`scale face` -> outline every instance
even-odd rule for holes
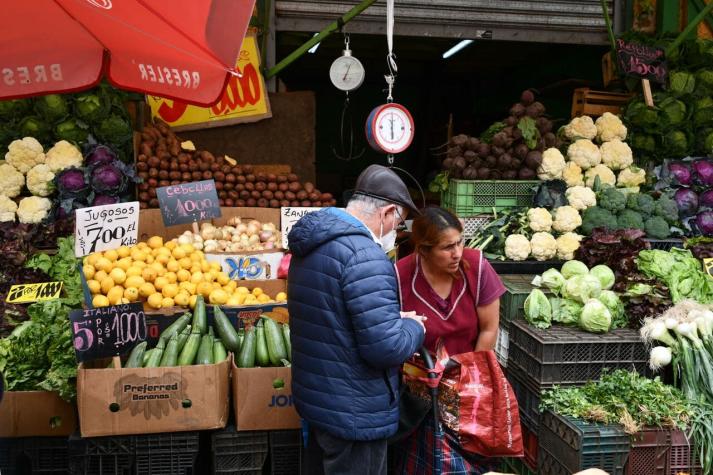
[[[412,117],[408,110],[402,105],[394,103],[389,103],[377,107],[372,111],[367,120],[366,127],[367,140],[373,148],[377,151],[388,154],[395,154],[400,153],[407,149],[412,143],[414,136],[414,122]]]
[[[336,59],[332,64],[329,72],[331,81],[337,89],[348,92],[355,90],[360,87],[364,80],[365,76],[365,70],[362,64],[356,57],[352,56],[350,50],[344,50],[344,55]]]

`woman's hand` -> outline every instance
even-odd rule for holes
[[[479,333],[475,348],[475,351],[485,351],[494,350],[498,334],[499,326],[499,303],[500,299],[497,299],[487,305],[476,307],[479,323]]]

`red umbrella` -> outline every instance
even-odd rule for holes
[[[220,98],[227,81],[234,72],[235,63],[253,11],[255,0],[2,0],[2,27],[0,31],[0,99],[17,98],[49,93],[77,91],[97,85],[104,74],[116,87],[203,105],[213,104]]]

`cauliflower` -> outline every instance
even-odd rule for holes
[[[646,172],[642,169],[635,166],[631,166],[620,171],[618,177],[617,182],[617,186],[627,188],[632,188],[637,187],[645,183],[646,179]]]
[[[521,261],[525,260],[529,257],[531,249],[530,242],[524,235],[518,234],[512,234],[507,237],[505,243],[505,254],[508,259],[515,261]]]
[[[616,139],[623,141],[627,138],[627,129],[619,117],[609,112],[606,112],[596,120],[595,125],[597,129],[597,137],[600,142],[607,142]]]
[[[542,154],[542,162],[537,171],[538,173],[538,177],[542,180],[558,179],[562,177],[562,173],[565,167],[565,159],[558,149],[554,148],[549,148]]]
[[[56,143],[47,153],[46,158],[46,162],[52,172],[57,172],[70,167],[81,167],[83,160],[82,154],[78,148],[65,140],[63,140]]]
[[[599,176],[601,184],[615,186],[616,181],[616,177],[613,171],[605,165],[601,164],[595,167],[590,169],[585,172],[585,183],[587,187],[593,188],[596,177]]]
[[[6,162],[14,167],[21,173],[25,174],[33,167],[38,164],[45,163],[45,156],[42,145],[34,137],[25,137],[25,138],[11,142],[5,155]]]
[[[626,168],[633,164],[633,154],[631,149],[628,144],[617,139],[614,139],[601,145],[601,159],[603,164],[614,170],[618,170]]]
[[[5,164],[0,166],[0,192],[8,197],[12,198],[19,195],[25,183],[25,177],[15,168],[11,165]]]
[[[584,139],[593,140],[597,135],[597,129],[591,117],[587,116],[582,116],[573,119],[565,128],[564,132],[567,138],[571,140]]]
[[[41,222],[48,215],[50,210],[52,207],[52,202],[48,198],[33,196],[24,198],[20,201],[17,213],[20,223],[28,223],[33,224]]]
[[[556,255],[557,249],[556,239],[551,234],[544,232],[538,232],[533,235],[530,242],[532,255],[539,261],[544,261],[550,259]]]
[[[552,227],[555,231],[563,233],[574,231],[576,229],[582,224],[582,219],[577,209],[571,206],[560,206],[554,212],[554,221]]]
[[[26,184],[28,189],[33,195],[45,197],[51,194],[54,190],[54,186],[53,182],[55,175],[46,164],[39,164],[34,167],[27,173],[26,180]]]
[[[15,222],[15,213],[17,210],[17,204],[12,200],[8,197],[0,194],[0,222]]]
[[[584,177],[580,166],[573,162],[567,162],[562,174],[562,178],[566,183],[568,187],[579,186],[584,186]]]
[[[592,189],[582,186],[575,186],[566,190],[566,197],[570,205],[575,209],[579,211],[586,209],[586,208],[596,206],[596,195]]]
[[[558,259],[568,261],[574,259],[574,254],[579,247],[582,239],[582,236],[572,232],[569,232],[562,235],[556,239],[557,251],[557,255]]]
[[[550,213],[547,209],[543,208],[532,208],[527,211],[527,216],[529,223],[531,229],[536,232],[550,232],[552,225],[552,217]]]
[[[567,155],[570,161],[576,163],[582,170],[587,170],[597,165],[601,162],[601,155],[599,147],[590,140],[584,139],[580,139],[568,146]]]

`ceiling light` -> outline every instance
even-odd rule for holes
[[[313,54],[316,52],[319,47],[321,43],[318,43],[316,44],[308,50],[308,53]],[[318,36],[319,33],[315,33],[313,36],[313,38],[317,36]]]
[[[463,40],[458,43],[454,46],[448,50],[442,55],[443,59],[446,59],[452,56],[464,48],[471,44],[475,40],[469,39],[465,40]]]

